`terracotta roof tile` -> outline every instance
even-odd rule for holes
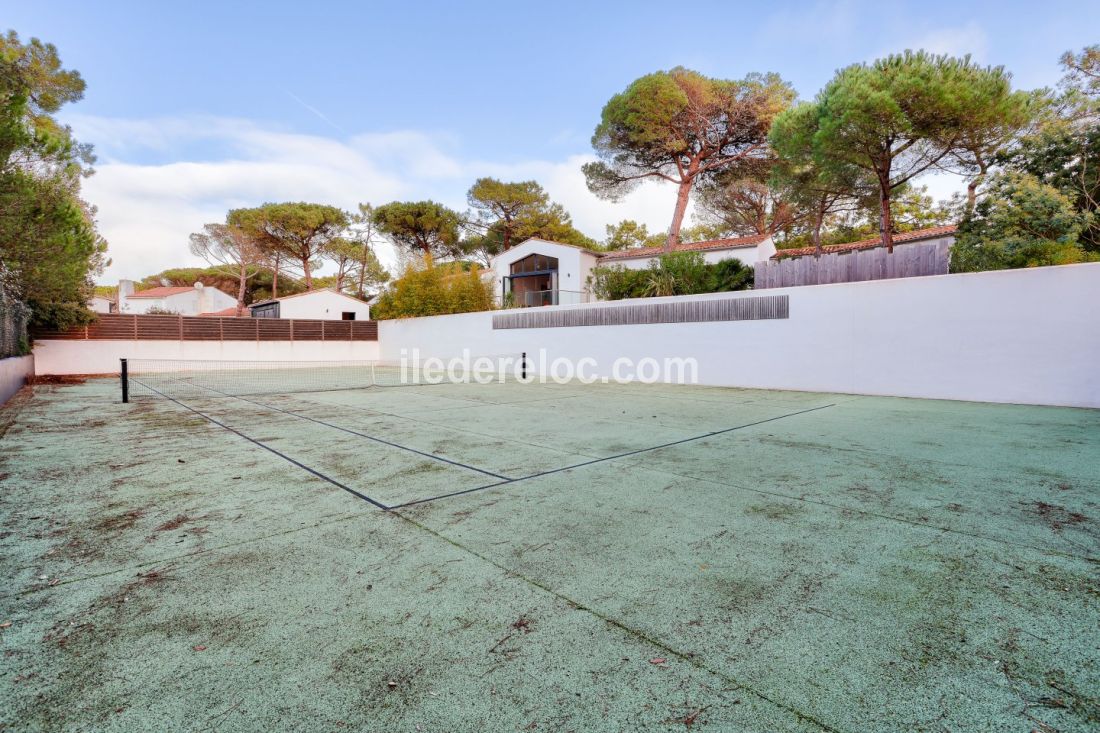
[[[955,224],[896,234],[893,238],[894,244],[901,244],[935,238],[954,233],[956,229]],[[822,246],[822,253],[841,253],[875,248],[883,245],[879,236],[874,238],[843,244]],[[772,259],[778,259],[813,255],[815,250],[812,246],[803,248],[778,250]]]
[[[275,299],[270,299],[253,303],[248,306],[249,308],[268,304],[309,295],[314,295],[324,292],[329,292],[362,304],[369,304],[367,302],[343,292],[339,291],[334,288],[320,288],[280,297]]]
[[[235,305],[215,312],[206,312],[197,314],[200,317],[237,317],[237,309]],[[244,309],[244,314],[242,317],[248,318],[248,309],[247,305]]]
[[[681,243],[673,247],[672,251],[676,252],[687,251],[705,251],[744,248],[756,246],[768,238],[768,235],[755,235],[747,237],[719,239],[688,243]],[[664,246],[658,246],[614,251],[600,254],[602,260],[612,260],[659,256],[665,253]]]
[[[155,287],[150,289],[135,292],[127,297],[130,298],[161,298],[193,291],[194,287]]]

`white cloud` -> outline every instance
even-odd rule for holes
[[[914,50],[922,49],[935,54],[945,54],[953,56],[962,56],[968,54],[977,62],[985,63],[989,53],[989,38],[986,32],[978,23],[972,21],[961,26],[944,27],[931,30],[904,42],[902,47]]]
[[[79,139],[94,143],[100,156],[96,174],[86,181],[83,194],[97,207],[101,233],[108,239],[112,264],[100,280],[109,284],[121,277],[137,279],[170,267],[201,264],[188,252],[188,235],[208,223],[222,220],[227,209],[281,200],[317,201],[352,209],[360,202],[384,203],[392,200],[433,198],[458,209],[465,208],[465,191],[476,177],[490,175],[514,180],[536,179],[572,214],[577,228],[595,238],[603,238],[605,225],[628,217],[645,223],[654,231],[664,231],[671,217],[675,193],[669,185],[645,185],[618,205],[603,201],[588,192],[580,168],[590,157],[575,154],[562,161],[533,161],[511,164],[461,159],[454,151],[458,142],[446,135],[416,131],[368,132],[341,139],[292,132],[248,120],[206,117],[135,120],[84,116],[69,118]],[[385,262],[392,264],[397,259],[392,252],[379,252]]]

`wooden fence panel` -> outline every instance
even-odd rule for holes
[[[324,330],[323,321],[296,321],[294,325],[294,340],[299,341],[317,341],[324,340]]]
[[[130,314],[99,314],[95,321],[86,326],[60,331],[34,330],[33,338],[47,340],[107,340],[254,341],[318,341],[322,340],[345,341],[376,341],[378,337],[377,321],[326,321],[320,320],[193,317],[170,315]]]
[[[324,340],[351,340],[351,321],[344,321],[323,321],[323,334]]]
[[[358,341],[374,341],[378,340],[378,326],[377,321],[352,321],[351,340]]]
[[[222,340],[222,330],[220,321],[224,319],[216,318],[181,317],[182,335],[182,340]]]
[[[259,318],[261,319],[253,319],[256,324],[256,339],[260,341],[287,341],[294,340],[293,336],[299,331],[298,324],[302,322],[293,323],[289,320]]]
[[[944,240],[899,245],[891,255],[882,247],[845,253],[827,253],[818,258],[810,255],[757,262],[754,266],[754,289],[761,289],[900,278],[947,274],[949,270],[950,241]]]
[[[563,309],[550,309],[532,308],[492,315],[492,329],[518,329],[629,325],[721,321],[739,321],[789,318],[789,298],[786,294],[765,296],[736,296],[718,299],[659,303],[640,303],[612,306],[593,306]]]

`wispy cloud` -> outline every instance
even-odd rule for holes
[[[985,62],[989,54],[989,38],[987,32],[977,23],[972,21],[962,25],[935,28],[915,36],[910,40],[903,42],[902,47],[915,50],[922,49],[932,53],[956,56],[970,55],[975,61]]]
[[[199,264],[188,252],[188,235],[209,222],[222,220],[227,209],[283,200],[318,201],[352,209],[360,202],[384,203],[392,200],[433,198],[460,210],[465,207],[465,191],[476,177],[489,175],[511,180],[537,179],[573,215],[576,226],[590,236],[602,239],[605,225],[627,217],[646,223],[655,232],[667,228],[676,192],[667,186],[647,185],[617,205],[600,200],[587,190],[580,168],[591,157],[574,155],[561,160],[532,160],[515,163],[468,159],[455,152],[460,146],[451,135],[418,131],[367,132],[338,138],[298,133],[249,120],[205,117],[165,118],[142,120],[95,117],[69,118],[79,138],[94,143],[101,157],[96,174],[85,182],[85,196],[98,207],[101,231],[109,242],[113,263],[103,278],[106,283],[121,277],[141,277],[169,267]],[[394,252],[380,252],[385,263],[397,261]]]
[[[347,135],[348,133],[317,108],[309,104],[289,90],[285,90],[288,96],[297,103],[343,135]]]

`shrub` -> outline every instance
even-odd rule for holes
[[[951,257],[951,272],[966,272],[1066,264],[1093,260],[1097,257],[1083,248],[1078,237],[1091,223],[1093,214],[1079,211],[1065,194],[1027,174],[1003,173],[992,178],[987,194],[961,224]]]
[[[621,266],[597,267],[593,271],[589,281],[595,295],[602,300],[723,292],[750,289],[753,281],[753,271],[737,259],[726,259],[713,264],[707,264],[699,252],[675,252],[663,255],[651,262],[647,269],[628,269]]]
[[[491,310],[493,306],[490,286],[482,281],[480,269],[470,263],[458,262],[435,264],[429,256],[422,261],[413,263],[407,266],[401,277],[393,281],[372,307],[372,314],[375,318],[384,319],[425,316]]]

